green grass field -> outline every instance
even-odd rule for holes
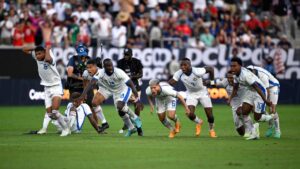
[[[145,136],[143,137],[134,136],[127,138],[117,132],[122,125],[122,122],[114,108],[110,106],[104,106],[105,115],[110,124],[107,135],[99,135],[93,129],[86,118],[82,134],[73,134],[64,138],[58,136],[54,128],[51,124],[47,135],[30,135],[22,134],[31,130],[40,128],[44,114],[44,110],[42,106],[30,107],[0,107],[0,169],[69,169],[119,168],[128,169],[136,168],[145,169],[169,169],[181,168],[185,169],[202,168],[255,168],[259,169],[266,168],[299,168],[300,164],[300,132],[299,127],[300,117],[299,110],[300,106],[279,106],[278,109],[280,114],[282,134],[282,139],[266,138],[263,135],[267,128],[267,124],[261,124],[261,139],[256,141],[246,141],[242,138],[238,136],[234,129],[230,108],[224,105],[217,105],[214,109],[216,124],[217,139],[212,139],[208,137],[208,125],[205,123],[200,137],[196,138],[194,135],[194,123],[190,122],[184,115],[182,107],[179,105],[178,115],[182,123],[182,130],[175,138],[171,140],[167,137],[169,131],[161,125],[155,114],[151,115],[147,106],[142,114],[144,132]],[[206,120],[203,110],[199,106],[197,114]],[[62,106],[61,111],[66,108]]]

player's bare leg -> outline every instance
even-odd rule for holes
[[[204,110],[206,114],[208,120],[209,126],[209,133],[211,138],[215,138],[217,137],[214,129],[214,118],[212,110],[212,107],[208,107],[204,108]]]
[[[103,132],[110,127],[108,126],[110,125],[108,125],[104,115],[102,109],[100,105],[105,101],[105,98],[101,93],[97,92],[94,96],[92,102],[93,110],[96,114],[97,115],[97,119],[101,120],[102,125],[101,130],[101,132]]]
[[[169,129],[170,133],[169,134],[169,138],[174,138],[176,133],[175,130],[175,129],[166,117],[166,112],[164,112],[159,114],[158,113],[158,117],[161,122],[165,127]]]
[[[174,122],[175,124],[175,132],[178,133],[180,132],[181,125],[179,119],[176,114],[176,111],[168,111],[168,118]]]
[[[202,126],[203,122],[203,120],[202,120],[195,115],[195,106],[189,105],[188,106],[188,107],[190,111],[189,115],[188,113],[187,115],[190,120],[195,122],[196,124],[196,130],[195,134],[196,136],[200,136]]]
[[[129,109],[126,103],[121,101],[118,101],[116,104],[118,112],[124,123],[127,126],[128,130],[128,131],[125,136],[127,136],[127,137],[132,135],[132,134],[136,132],[136,129],[131,121],[129,116],[128,113]]]
[[[51,117],[52,119],[56,119],[61,126],[63,130],[62,131],[61,135],[59,136],[68,136],[66,135],[70,134],[70,130],[67,123],[66,122],[63,116],[60,114],[59,109],[61,102],[61,97],[59,96],[54,96],[52,99],[52,106]]]

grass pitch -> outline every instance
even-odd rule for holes
[[[168,137],[168,130],[162,126],[155,114],[151,115],[147,106],[142,113],[143,128],[145,136],[140,138],[137,135],[127,138],[117,132],[122,127],[122,122],[115,110],[112,106],[104,106],[105,115],[110,125],[107,135],[100,135],[96,133],[86,119],[83,129],[83,133],[79,134],[73,134],[64,138],[59,137],[51,124],[48,130],[48,134],[43,136],[22,134],[30,130],[37,129],[41,127],[44,111],[43,106],[29,107],[0,107],[0,169],[83,169],[114,168],[131,169],[135,168],[146,169],[174,169],[178,168],[187,169],[199,168],[203,169],[208,168],[273,168],[271,169],[280,168],[299,168],[300,162],[300,132],[299,128],[300,116],[299,112],[300,106],[290,106],[279,105],[278,110],[280,115],[282,135],[282,139],[266,138],[263,136],[268,125],[261,123],[261,139],[256,141],[246,141],[235,133],[230,107],[223,105],[216,105],[214,109],[216,128],[218,138],[214,139],[209,138],[208,133],[208,126],[207,121],[203,126],[201,136],[197,138],[194,136],[195,124],[191,122],[185,117],[182,107],[180,105],[177,112],[182,124],[182,130],[172,141]],[[198,107],[197,114],[206,121],[206,117],[201,107]],[[62,113],[65,107],[61,107]]]

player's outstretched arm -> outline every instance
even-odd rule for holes
[[[209,76],[210,80],[214,80],[214,68],[210,66],[206,66],[204,67],[207,73],[209,73]]]
[[[24,53],[28,54],[32,53],[30,52],[32,51],[36,48],[34,47],[23,47],[22,50]]]
[[[50,54],[50,51],[51,47],[49,46],[46,47],[45,60],[44,61],[49,63],[52,64],[53,62],[53,60]]]
[[[137,91],[135,87],[133,82],[131,81],[133,80],[129,80],[125,83],[132,89],[132,91],[135,97],[135,99],[134,103],[136,103],[136,107],[141,110],[143,110],[143,105],[140,101],[140,99]]]
[[[149,103],[150,107],[150,113],[153,114],[154,109],[154,105],[152,99],[154,99],[150,96],[147,96],[147,99]]]
[[[84,89],[84,90],[79,98],[79,100],[83,100],[86,96],[88,91],[92,89],[92,88],[96,83],[98,80],[96,79],[92,79],[87,85]]]
[[[190,114],[190,111],[183,97],[184,96],[181,96],[178,92],[177,97],[184,107],[185,109],[186,114]]]
[[[97,132],[99,133],[99,130],[98,125],[92,114],[91,114],[87,116],[90,122],[90,123]]]
[[[167,82],[172,86],[175,86],[177,83],[177,81],[172,78]]]

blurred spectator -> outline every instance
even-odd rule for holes
[[[142,4],[141,3],[138,7],[138,9],[135,13],[134,16],[135,18],[139,18],[144,17],[144,16],[146,13],[147,12],[144,5]]]
[[[207,2],[208,1],[204,0],[193,0],[194,2],[194,4],[193,11],[197,11],[195,10],[200,9],[200,10],[202,14],[207,7],[206,1]],[[209,2],[211,2],[210,0]]]
[[[202,34],[206,31],[205,30],[203,21],[200,17],[196,22],[194,26],[193,27],[193,33],[194,37],[199,38],[201,34]]]
[[[237,9],[236,5],[237,1],[236,3],[237,0],[224,0],[226,7],[228,10],[231,16],[232,16],[236,13]]]
[[[57,47],[67,47],[69,43],[68,38],[68,33],[67,26],[66,28],[62,22],[61,24],[58,24],[60,25],[54,27],[53,35],[54,45]]]
[[[277,25],[279,25],[282,33],[287,34],[287,23],[288,5],[286,0],[273,0],[273,12],[275,16],[275,20]]]
[[[97,36],[100,40],[102,42],[106,45],[110,44],[109,43],[109,39],[111,35],[112,29],[112,23],[110,19],[108,18],[107,17],[104,12],[100,14],[101,17],[97,20],[95,21],[96,27],[97,25],[98,32]]]
[[[36,29],[32,24],[30,20],[26,20],[25,23],[25,25],[23,29],[24,35],[24,45],[27,46],[35,46],[35,37]]]
[[[88,19],[93,18],[95,20],[96,20],[100,17],[99,13],[95,10],[94,9],[93,5],[89,5],[86,13],[87,15],[87,17]]]
[[[75,21],[76,16],[72,18],[71,21],[72,22],[70,26],[69,31],[70,44],[74,46],[75,45],[76,45],[79,33],[79,27],[76,23],[76,19]]]
[[[141,17],[143,18],[138,19],[137,22],[137,23],[134,34],[135,37],[140,36],[142,36],[147,37],[148,35],[147,30],[147,26],[145,18]],[[158,27],[158,24],[156,21],[157,25]],[[152,23],[155,24],[155,22]]]
[[[226,43],[227,45],[227,36],[224,30],[222,29],[220,29],[220,31],[217,36],[216,39],[216,44],[220,45],[221,44],[225,45]]]
[[[219,26],[215,20],[214,19],[211,23],[210,28],[210,32],[215,38],[217,36],[220,30],[219,31]]]
[[[246,23],[247,28],[253,32],[251,33],[259,34],[262,30],[263,26],[262,28],[262,23],[257,19],[255,13],[253,12],[251,12],[249,13],[250,17],[250,21],[249,19]]]
[[[70,4],[64,0],[59,0],[59,2],[56,2],[54,6],[54,8],[56,11],[58,20],[60,21],[64,21],[65,19],[65,9],[67,8],[71,8]]]
[[[120,1],[122,0],[112,0],[112,13],[113,17],[116,17],[121,8],[120,5]]]
[[[46,9],[48,17],[50,17],[50,19],[55,12],[56,14],[56,11],[53,6],[51,1],[48,1],[47,4]]]
[[[208,6],[205,11],[206,13],[207,11],[210,17],[210,20],[214,19],[212,20],[214,20],[218,18],[218,11],[217,7],[215,7],[212,1],[208,1]]]
[[[200,36],[200,40],[204,43],[206,47],[212,47],[214,44],[214,40],[215,40],[214,36],[210,33],[209,28],[206,27],[205,29],[205,33],[201,34]]]
[[[149,0],[145,1],[147,2],[147,8],[150,9],[150,10],[155,8],[158,4],[158,0]]]
[[[165,15],[164,14],[160,8],[160,7],[161,6],[157,5],[154,10],[153,8],[150,12],[150,17],[152,21],[156,21],[159,19],[157,18],[161,18]]]
[[[9,45],[11,44],[12,34],[13,33],[11,33],[14,26],[13,22],[8,19],[8,13],[6,13],[8,12],[4,13],[4,18],[0,23],[0,30],[1,34],[0,39],[0,44]]]
[[[265,63],[264,68],[268,71],[273,75],[276,76],[276,73],[275,68],[273,62],[273,58],[269,56],[265,59]]]
[[[292,48],[292,45],[288,40],[286,35],[282,35],[279,42],[278,42],[277,46],[280,47],[285,50],[288,51],[288,49]]]
[[[82,43],[86,45],[86,46],[90,46],[91,41],[90,32],[89,28],[86,21],[83,19],[80,20],[79,30],[79,34],[78,39],[77,41]]]
[[[176,19],[178,16],[178,12],[175,10],[174,9],[172,6],[168,6],[166,11],[164,13],[164,18],[167,19]]]
[[[200,37],[196,38],[190,38],[189,41],[189,46],[195,48],[197,48],[201,50],[205,48],[205,44],[198,38]]]
[[[51,46],[51,38],[53,27],[53,23],[49,20],[48,20],[44,22],[40,22],[39,25],[40,27],[42,32],[43,42],[45,46]]]
[[[19,46],[19,47],[23,46],[24,42],[24,32],[23,34],[24,21],[21,20],[21,21],[17,23],[15,27],[13,28],[12,33],[13,42],[13,46]]]
[[[120,3],[121,11],[127,12],[131,14],[132,12],[133,14],[135,10],[134,7],[134,3],[133,1],[135,0],[121,0]]]
[[[112,29],[112,37],[111,44],[112,46],[120,48],[125,46],[126,44],[126,40],[127,40],[126,36],[127,30],[125,26],[121,25],[121,21],[117,19],[115,23],[115,25]]]
[[[187,22],[183,19],[181,19],[180,21],[179,19],[179,24],[180,25],[176,26],[176,31],[181,32],[182,32],[184,36],[186,36],[190,37],[192,33],[192,31],[188,24],[185,23]]]
[[[83,9],[83,6],[82,5],[78,5],[76,10],[73,12],[71,16],[74,17],[72,16],[76,16],[78,19],[79,22],[81,19],[88,20],[89,18],[87,17],[89,17],[87,13],[87,11],[86,13]]]
[[[165,11],[167,9],[168,3],[167,5],[168,0],[158,0],[159,5],[161,9]]]
[[[9,13],[8,21],[9,19],[14,25],[19,22],[19,19],[17,14],[14,8],[10,8]]]
[[[151,28],[150,35],[150,42],[152,45],[152,47],[161,47],[161,42],[162,34],[161,30],[158,26],[158,22],[156,21],[153,22],[153,27]]]

